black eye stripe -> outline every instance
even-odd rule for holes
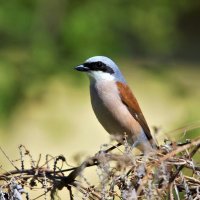
[[[114,73],[114,70],[110,67],[108,66],[104,63],[100,61],[96,62],[88,62],[83,64],[84,66],[88,68],[92,71],[99,71],[106,72],[112,74]]]

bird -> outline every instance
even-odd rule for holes
[[[133,94],[119,68],[115,62],[109,58],[105,56],[95,56],[88,59],[81,64],[75,67],[76,71],[84,72],[88,74],[90,82],[90,94],[92,107],[95,114],[97,118],[100,123],[108,133],[112,135],[118,142],[122,144],[126,142],[129,146],[137,148],[146,154],[152,151],[157,148],[157,144],[152,135],[148,125],[145,119],[141,109],[134,95]]]

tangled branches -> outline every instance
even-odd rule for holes
[[[137,155],[127,146],[120,146],[120,144],[107,149],[102,149],[94,156],[87,159],[77,167],[71,167],[66,161],[65,157],[61,155],[57,157],[46,156],[46,160],[41,165],[41,155],[36,163],[29,152],[22,144],[19,148],[21,168],[17,167],[14,162],[9,159],[5,152],[1,149],[2,152],[13,166],[14,170],[6,172],[5,171],[0,174],[0,200],[13,199],[22,199],[22,197],[29,199],[37,199],[41,198],[46,199],[50,196],[51,200],[55,198],[57,191],[67,188],[70,199],[84,199],[99,200],[103,199],[110,200],[115,198],[128,200],[137,199],[165,199],[167,198],[171,200],[176,199],[200,199],[200,167],[193,159],[199,150],[200,146],[200,137],[193,141],[187,141],[184,143],[178,144],[167,141],[160,148],[157,152],[147,156],[141,155]],[[98,179],[96,183],[91,184],[85,174],[86,168],[94,169]],[[41,195],[34,198],[30,197],[28,190],[39,189],[44,191]],[[30,168],[26,168],[25,161],[29,158]]]

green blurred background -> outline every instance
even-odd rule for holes
[[[156,126],[161,128],[157,138],[162,138],[163,133],[200,120],[200,112],[199,108],[200,94],[200,1],[179,0],[175,1],[166,0],[158,1],[142,0],[138,1],[124,0],[105,0],[99,1],[83,0],[19,0],[15,1],[1,0],[0,5],[0,144],[10,157],[18,156],[17,145],[24,144],[37,157],[38,153],[61,154],[71,157],[80,152],[86,155],[91,155],[97,151],[102,143],[109,143],[109,136],[96,120],[90,105],[88,85],[88,81],[86,76],[73,70],[73,67],[81,63],[89,57],[96,55],[105,55],[112,58],[120,67],[140,103],[150,127]],[[188,132],[187,137],[196,137],[199,131]],[[176,137],[179,133],[170,135]]]

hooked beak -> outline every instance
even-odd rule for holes
[[[84,66],[85,65],[80,65],[76,67],[75,66],[75,70],[83,72],[85,72],[89,71],[89,68]]]

